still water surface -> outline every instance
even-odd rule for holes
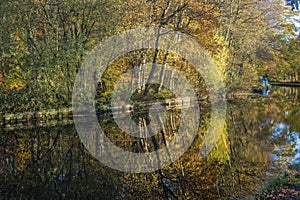
[[[136,174],[120,172],[109,168],[99,162],[84,148],[72,122],[49,127],[38,126],[34,128],[10,129],[0,128],[0,199],[142,199],[224,199],[243,198],[258,191],[265,182],[276,172],[292,163],[300,163],[300,100],[300,90],[295,88],[273,88],[268,96],[252,95],[246,98],[242,97],[228,101],[226,126],[217,144],[210,154],[204,158],[199,158],[199,151],[210,120],[210,112],[209,105],[200,105],[201,118],[200,122],[199,133],[192,145],[178,161],[156,172]],[[120,130],[112,117],[108,115],[99,117],[100,125],[112,142],[122,148],[134,152],[143,152],[154,151],[156,144],[160,148],[168,144],[179,125],[180,120],[180,109],[167,110],[167,120],[160,123],[165,124],[160,134],[151,139],[138,139],[127,135]],[[146,122],[143,113],[133,114],[132,119],[142,126]],[[186,127],[187,132],[190,127]]]

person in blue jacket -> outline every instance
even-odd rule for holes
[[[263,84],[263,88],[261,89],[253,89],[253,92],[256,93],[261,94],[267,96],[268,96],[268,95],[270,91],[270,85],[266,76],[263,76],[263,77],[259,79],[260,82],[261,80]]]
[[[263,82],[264,86],[261,91],[261,95],[262,94],[267,96],[270,91],[270,85],[266,76],[263,76],[263,77],[259,79]]]
[[[269,85],[268,80],[265,76],[259,79],[262,81],[263,81],[264,86],[266,87],[270,87],[270,83]]]

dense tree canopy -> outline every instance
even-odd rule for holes
[[[294,81],[298,79],[296,61],[297,45],[286,41],[287,35],[291,34],[292,24],[287,23],[285,17],[288,10],[280,1],[238,0],[215,1],[211,0],[183,0],[152,1],[120,0],[67,1],[59,0],[27,0],[23,1],[16,0],[12,1],[1,1],[0,14],[0,71],[1,111],[7,112],[48,109],[52,108],[67,107],[71,106],[71,95],[75,76],[85,57],[98,43],[107,37],[119,32],[141,26],[153,25],[170,28],[189,34],[203,46],[214,59],[226,82],[228,89],[245,88],[260,76],[267,73],[274,79],[289,81],[287,76],[282,76],[286,70],[293,75],[289,77]],[[142,65],[143,62],[157,62],[169,65],[187,72],[190,65],[177,56],[158,50],[149,50],[147,51],[137,51],[115,61],[111,68],[99,82],[99,96],[105,103],[113,87],[113,81],[122,73],[133,66]],[[196,88],[201,88],[202,80],[191,71],[187,76],[193,81]],[[162,69],[161,80],[174,79],[168,72]],[[288,1],[288,4],[297,10],[299,1]],[[205,94],[205,89],[199,92]],[[150,90],[145,86],[146,91]]]

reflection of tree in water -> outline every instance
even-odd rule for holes
[[[288,106],[276,104],[269,105],[255,101],[239,101],[228,106],[227,125],[218,143],[211,153],[202,160],[199,156],[199,150],[209,122],[209,107],[201,106],[201,121],[198,136],[187,152],[174,163],[156,172],[141,174],[124,173],[109,169],[101,164],[86,151],[78,137],[72,125],[50,128],[39,128],[28,130],[2,131],[0,138],[0,164],[1,196],[8,198],[18,197],[23,198],[56,198],[79,199],[95,198],[100,199],[213,199],[227,199],[234,196],[245,195],[254,190],[265,178],[269,160],[269,156],[273,149],[270,139],[272,132],[272,125],[268,124],[262,127],[261,123],[272,117],[275,123],[280,120],[277,109],[282,111]],[[167,120],[161,132],[154,137],[145,139],[134,138],[125,134],[113,124],[111,118],[101,118],[100,123],[108,136],[115,144],[127,150],[139,152],[151,151],[155,150],[154,139],[159,148],[163,147],[171,140],[175,130],[179,125],[179,113],[175,111],[168,111]]]
[[[112,171],[103,167],[94,159],[86,153],[75,131],[74,126],[68,125],[63,127],[37,128],[33,130],[11,131],[2,132],[0,150],[1,156],[0,162],[1,196],[8,199],[16,197],[20,198],[41,199],[60,199],[64,198],[69,199],[87,199],[98,196],[101,200],[112,195],[115,191],[114,185],[117,184],[116,178],[112,178]]]
[[[141,111],[137,113],[132,113],[134,119],[134,123],[139,126],[138,135],[142,138],[136,138],[131,136],[124,131],[115,123],[113,118],[104,118],[100,120],[100,124],[103,130],[111,141],[118,146],[126,150],[134,152],[151,152],[168,145],[169,142],[178,128],[180,117],[180,111],[167,111],[167,119],[165,123],[164,122],[163,117],[159,115],[156,121],[159,122],[157,129],[159,130],[159,133],[155,133],[155,135],[149,138],[149,132],[152,132],[151,126],[146,126],[151,123],[149,113],[150,112],[145,111]],[[127,128],[130,130],[130,127],[124,127]]]

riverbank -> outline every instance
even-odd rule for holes
[[[300,87],[300,82],[280,82],[270,81],[270,84],[273,86],[277,86],[292,87]]]
[[[259,200],[268,199],[272,199],[299,200],[300,198],[300,164],[295,164],[297,165],[292,165],[286,169],[282,171],[272,179],[270,181],[266,188],[262,189],[261,193],[256,195],[255,194],[255,199]]]
[[[0,128],[8,128],[17,127],[21,128],[26,127],[30,127],[33,125],[39,125],[54,124],[60,121],[72,120],[74,116],[72,108],[62,108],[64,109],[31,112],[27,112],[11,114],[9,113],[5,114],[0,112]],[[209,101],[206,95],[205,97],[196,99],[191,97],[185,97],[169,99],[158,101],[154,101],[135,102],[133,103],[115,107],[108,105],[95,111],[97,115],[103,115],[112,113],[117,114],[125,112],[133,112],[146,110],[150,107],[154,107],[156,106],[159,110],[161,105],[167,109],[179,108],[183,108],[192,106],[196,103],[202,104]],[[81,116],[83,117],[90,113],[85,111],[80,112],[76,111],[76,116],[80,117]]]

